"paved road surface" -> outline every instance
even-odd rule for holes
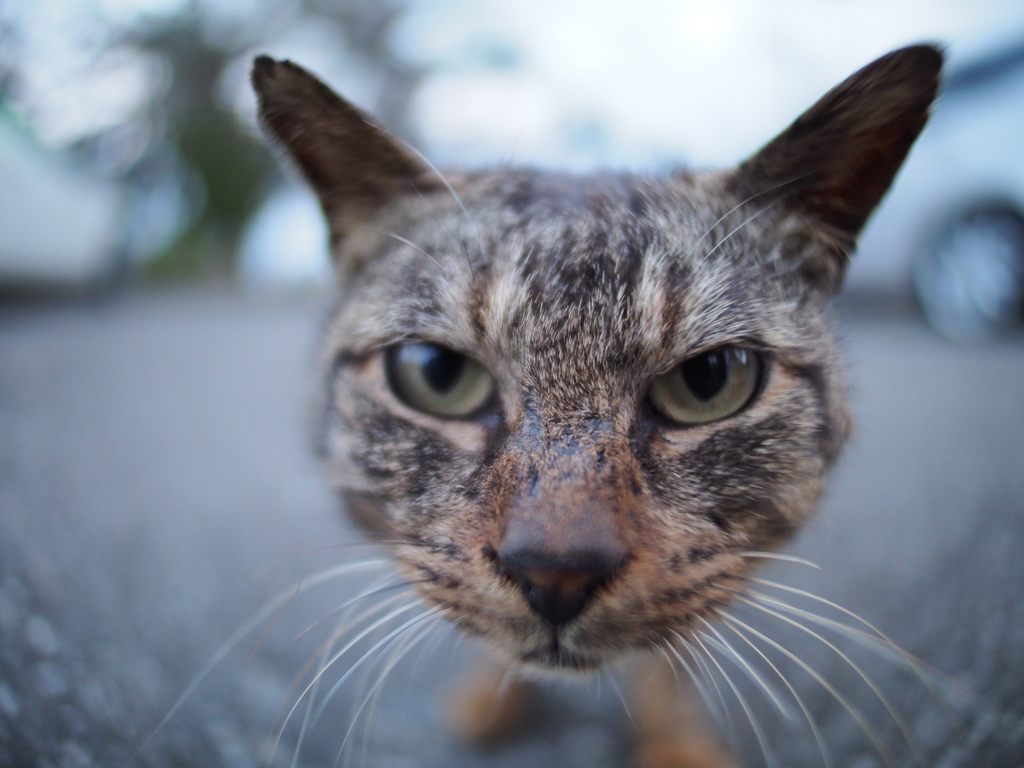
[[[338,546],[349,537],[303,437],[303,391],[321,310],[319,301],[262,301],[202,292],[124,297],[106,305],[0,308],[0,766],[256,766],[293,679],[336,621],[314,622],[387,571],[360,571],[301,593],[231,652],[158,733],[134,754],[217,647],[272,595],[325,565],[374,557],[364,549]],[[785,562],[771,567],[772,578],[821,594],[861,613],[949,678],[925,674],[943,707],[898,656],[888,660],[861,647],[860,635],[810,623],[864,669],[895,710],[929,766],[1019,766],[1024,756],[1024,338],[967,349],[951,347],[913,318],[851,318],[846,325],[860,428],[836,474],[821,516],[791,549],[820,563],[821,571]],[[430,632],[388,678],[379,699],[363,710],[342,757],[355,766],[613,766],[625,763],[631,731],[610,681],[556,689],[538,712],[534,735],[487,754],[464,749],[444,730],[445,688],[476,652],[441,628]],[[855,706],[895,765],[912,764],[898,724],[855,671],[808,633],[764,615],[760,623]],[[813,711],[833,764],[863,768],[884,763],[853,717],[800,666],[762,643]],[[761,725],[775,765],[822,765],[820,750],[806,721],[781,719],[727,653],[717,655]],[[304,743],[300,765],[333,765],[354,710],[391,656],[350,676]],[[766,761],[740,704],[721,680],[734,739],[751,766]],[[302,708],[270,762],[291,765]],[[364,641],[337,667],[344,670],[369,647]],[[401,608],[400,592],[377,598]],[[956,693],[957,684],[976,692],[975,699]]]

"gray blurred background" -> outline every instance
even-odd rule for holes
[[[297,178],[266,149],[255,124],[246,72],[255,52],[293,58],[391,126],[442,166],[526,162],[576,169],[727,165],[752,152],[845,75],[896,45],[923,40],[945,42],[951,64],[940,106],[865,235],[838,311],[851,363],[859,431],[834,476],[820,516],[790,550],[822,567],[777,562],[766,577],[822,596],[862,615],[924,662],[870,649],[859,634],[791,613],[857,664],[896,714],[837,652],[784,620],[738,607],[736,614],[788,648],[800,661],[760,644],[814,713],[827,755],[798,711],[786,719],[727,651],[708,646],[737,690],[709,663],[709,689],[725,735],[749,765],[1019,766],[1024,760],[1024,517],[1024,8],[1018,2],[664,2],[500,2],[325,0],[0,0],[0,766],[333,765],[427,766],[626,765],[632,735],[613,678],[555,687],[539,706],[531,735],[489,751],[471,750],[449,734],[444,701],[479,652],[442,626],[425,633],[373,698],[366,695],[405,645],[383,645],[346,680],[314,726],[302,730],[300,706],[271,757],[265,746],[311,675],[304,669],[352,596],[390,579],[387,568],[354,571],[300,592],[301,578],[377,554],[358,546],[328,492],[304,435],[307,379],[331,284],[320,212]],[[222,643],[280,590],[296,595],[240,642],[158,730],[163,718]],[[367,634],[337,666],[316,700],[411,611]],[[778,589],[774,596],[861,629],[849,616]],[[732,638],[768,681],[773,674],[754,651]],[[815,674],[837,688],[856,716],[823,688]],[[378,602],[401,608],[402,592],[382,592]]]

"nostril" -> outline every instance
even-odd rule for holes
[[[588,591],[602,578],[602,574],[576,571],[555,571],[534,570],[521,572],[521,576],[533,586],[543,592],[555,595],[569,595],[582,593]]]
[[[567,571],[538,571],[510,571],[509,573],[523,592],[532,609],[554,626],[562,625],[574,618],[582,611],[597,586],[604,581],[604,576],[590,573]]]
[[[500,570],[517,585],[534,611],[555,627],[564,624],[580,614],[593,594],[621,565],[625,558],[565,557],[542,557],[534,553],[518,553],[499,557]],[[564,563],[570,567],[556,567]]]

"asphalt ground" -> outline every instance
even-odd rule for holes
[[[476,766],[613,766],[627,764],[632,732],[612,675],[582,683],[555,685],[535,709],[533,728],[519,740],[485,751],[468,748],[449,733],[445,703],[455,680],[477,662],[478,649],[441,624],[414,624],[416,637],[387,634],[418,615],[370,549],[355,545],[307,442],[304,403],[324,302],[321,298],[253,299],[220,290],[129,294],[105,302],[0,306],[0,766],[252,766],[259,765]],[[864,617],[914,657],[897,653],[848,615],[789,591],[761,589],[804,613],[765,603],[776,615],[739,606],[733,614],[793,654],[750,635],[800,696],[817,727],[820,743],[787,686],[753,649],[721,627],[783,704],[784,715],[730,653],[709,643],[706,687],[726,736],[750,766],[1020,766],[1024,761],[1024,342],[1020,335],[971,348],[942,341],[911,313],[880,317],[851,312],[841,319],[852,371],[857,433],[833,475],[820,515],[788,550],[821,566],[774,562],[764,577],[825,597]],[[341,647],[378,618],[405,609],[355,643],[315,690],[318,704],[340,679],[337,691],[316,721],[301,702],[285,728],[277,726],[311,678],[302,668],[342,619],[350,623]],[[290,597],[267,611],[162,725],[163,718],[224,642],[281,591]],[[386,590],[339,612],[349,599],[376,586]]]

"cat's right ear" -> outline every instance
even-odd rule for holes
[[[805,224],[792,234],[805,241],[815,240],[826,247],[811,247],[802,271],[808,279],[830,292],[838,289],[849,254],[863,225],[890,185],[909,150],[928,119],[929,111],[937,93],[943,58],[941,50],[931,45],[915,45],[893,51],[861,69],[829,92],[785,130],[732,173],[728,182],[732,192],[756,207],[779,204]]]
[[[438,188],[439,180],[426,163],[380,126],[369,116],[343,99],[310,73],[288,60],[278,61],[266,56],[255,58],[251,79],[258,97],[260,121],[268,132],[285,146],[317,194],[329,221],[334,251],[355,227],[403,194],[429,191]]]

